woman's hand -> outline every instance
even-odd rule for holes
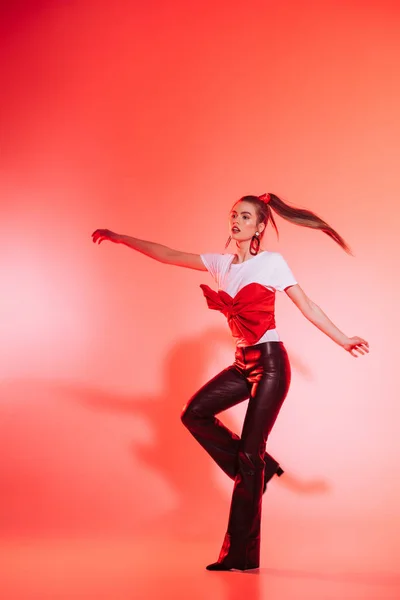
[[[350,353],[353,357],[359,357],[355,352],[359,352],[362,355],[369,353],[369,343],[365,340],[359,337],[355,336],[351,338],[348,338],[341,346]]]
[[[102,241],[107,240],[115,242],[119,242],[119,235],[107,229],[98,229],[92,233],[92,239],[93,243],[97,243],[98,241],[99,245]]]

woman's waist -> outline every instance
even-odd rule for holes
[[[237,346],[235,352],[235,363],[243,368],[251,364],[263,364],[267,361],[277,358],[283,355],[287,355],[286,349],[282,341],[267,341],[248,346]]]
[[[261,337],[250,344],[249,341],[239,335],[240,336],[234,336],[236,343],[236,347],[248,347],[260,344],[266,342],[271,342],[276,343],[281,341],[277,328],[273,328],[267,330]]]

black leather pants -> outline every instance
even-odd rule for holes
[[[291,375],[290,364],[286,350],[282,342],[266,342],[260,344],[236,349],[234,363],[205,384],[189,401],[182,411],[182,422],[216,462],[234,481],[234,486],[227,530],[218,561],[237,569],[258,568],[260,559],[260,531],[265,459],[277,462],[264,452],[268,436],[274,424],[289,388]],[[240,437],[229,430],[214,416],[248,398],[249,402]]]

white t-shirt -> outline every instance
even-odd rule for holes
[[[283,291],[288,287],[298,283],[287,263],[281,254],[276,252],[263,251],[242,263],[232,264],[235,254],[216,254],[208,253],[199,255],[203,263],[217,284],[219,290],[223,290],[233,297],[245,286],[251,283],[258,283],[273,291]],[[277,329],[269,329],[256,343],[262,343],[268,341],[281,341]],[[244,346],[248,345],[245,340],[237,339],[237,346]]]

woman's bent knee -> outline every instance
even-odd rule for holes
[[[183,408],[181,414],[181,420],[184,426],[185,425],[187,428],[191,420],[191,414],[190,416],[191,410],[190,412],[189,408],[187,403]]]
[[[191,399],[183,408],[181,414],[181,420],[183,424],[187,427],[189,427],[200,420],[204,419],[206,417],[202,413],[199,404],[195,402]]]
[[[190,427],[191,423],[192,425],[196,419],[196,412],[194,407],[191,401],[189,401],[189,402],[185,404],[182,410],[181,415],[181,420],[183,424],[187,427]]]

